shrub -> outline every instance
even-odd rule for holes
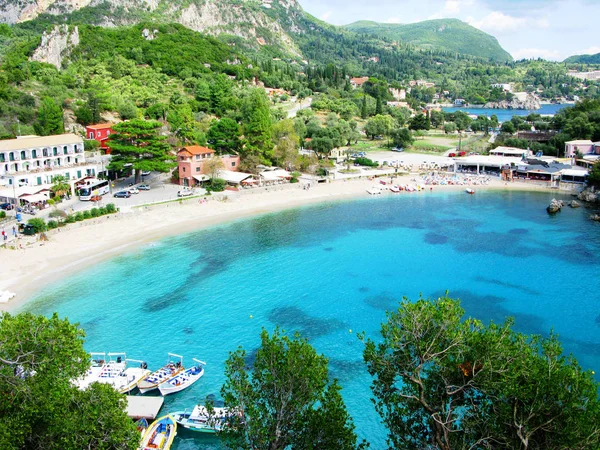
[[[298,183],[298,181],[299,181],[297,177],[291,177],[290,182],[291,183]]]
[[[53,210],[55,211],[51,211],[49,215],[50,218],[65,218],[67,217],[67,213],[65,211],[61,210]]]
[[[107,210],[107,206],[103,206],[98,209],[100,215],[104,215],[108,214]]]
[[[103,214],[108,214],[115,213],[117,210],[116,206],[112,203],[110,203],[105,206],[105,208],[106,212]]]
[[[36,233],[38,233],[43,232],[47,230],[47,226],[43,218],[33,218],[28,220],[28,224],[32,225]]]
[[[82,212],[78,212],[74,214],[74,220],[78,222],[84,220],[84,218]]]
[[[372,159],[362,157],[354,158],[354,162],[362,166],[374,167],[378,167],[378,163],[371,160]]]
[[[6,212],[4,211],[0,211],[0,219],[2,219],[6,218]]]
[[[86,210],[82,212],[83,219],[90,219],[92,217],[90,211],[88,210]]]
[[[220,192],[224,191],[225,188],[227,183],[226,180],[225,180],[218,178],[214,178],[211,183],[211,190],[215,192]]]
[[[73,223],[75,222],[75,218],[74,215],[66,215],[68,216],[64,219],[64,223],[69,224],[69,223]]]
[[[47,224],[48,229],[54,229],[58,227],[58,222],[54,220],[49,220]]]
[[[90,212],[91,217],[95,218],[96,217],[100,216],[100,212],[98,208],[95,207],[91,209]]]

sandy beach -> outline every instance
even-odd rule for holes
[[[47,285],[101,261],[135,249],[143,244],[169,236],[181,234],[242,218],[322,202],[354,199],[368,196],[366,190],[379,182],[363,178],[359,179],[312,185],[307,191],[301,184],[275,186],[265,189],[227,193],[224,201],[213,199],[203,202],[196,198],[183,201],[137,208],[111,216],[107,216],[76,223],[47,233],[50,239],[45,242],[36,242],[17,250],[0,248],[0,292],[7,290],[17,295],[8,303],[0,305],[0,310],[12,311],[20,307],[37,292]],[[523,189],[536,190],[541,189],[520,183],[506,184],[498,179],[492,179],[487,186],[476,186],[475,190],[492,189]],[[428,195],[431,191],[429,187],[420,192],[403,192],[395,194],[385,191],[380,197],[391,195]],[[450,190],[464,190],[465,186],[433,186],[433,191]],[[410,184],[412,176],[396,178],[396,184]]]

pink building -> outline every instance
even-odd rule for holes
[[[178,151],[177,156],[179,179],[180,185],[192,187],[203,181],[208,180],[207,173],[206,162],[215,156],[214,150],[200,146],[187,146]],[[240,157],[237,155],[222,155],[220,157],[224,165],[223,169],[230,171],[239,171]]]
[[[575,140],[573,141],[569,141],[565,143],[565,158],[569,158],[577,155],[578,152],[583,155],[596,154],[600,154],[600,147],[598,147],[590,140]]]

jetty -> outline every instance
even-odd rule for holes
[[[154,420],[157,416],[163,404],[164,400],[163,396],[126,396],[127,402],[126,412],[129,417],[135,420],[143,418],[147,420]]]

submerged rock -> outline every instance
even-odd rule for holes
[[[579,208],[581,206],[577,201],[573,200],[569,203],[569,206],[572,208]]]
[[[590,219],[594,221],[600,222],[600,215],[598,214],[594,214],[596,215],[592,215],[591,214]]]

